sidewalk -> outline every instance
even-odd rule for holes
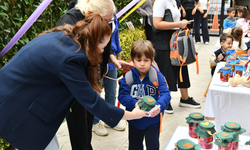
[[[203,96],[211,78],[209,62],[210,57],[214,50],[214,46],[218,38],[218,37],[211,36],[209,45],[199,44],[201,45],[196,45],[196,50],[199,54],[199,75],[196,74],[196,67],[195,63],[188,66],[191,85],[191,87],[189,90],[189,95],[194,98],[197,102],[201,103],[201,109],[195,109],[191,108],[179,107],[180,94],[179,91],[171,93],[172,98],[171,103],[174,110],[174,114],[165,114],[163,118],[162,132],[160,135],[160,150],[163,150],[167,144],[175,130],[179,126],[188,126],[185,119],[190,113],[194,112],[198,112],[203,113],[206,97]],[[128,150],[128,128],[124,131],[119,132],[109,128],[107,128],[108,132],[109,132],[108,136],[97,136],[93,131],[92,138],[92,146],[94,150]],[[70,150],[71,148],[67,126],[67,122],[64,122],[59,129],[57,133],[57,137],[60,145],[60,150]],[[101,93],[102,97],[103,97],[104,93]],[[125,124],[125,120],[121,122]]]

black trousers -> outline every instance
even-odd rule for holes
[[[71,112],[69,112],[66,118],[67,120],[68,129],[71,143],[72,150],[92,150],[91,142],[92,136],[92,128],[94,116],[89,112],[77,101],[75,101],[71,108]]]
[[[147,150],[159,150],[159,127],[155,127],[144,129],[146,130],[140,130],[129,124],[129,150],[143,150],[143,140],[145,136],[145,141]]]
[[[182,15],[181,20],[185,19],[188,20],[193,20],[194,19],[194,15],[192,15],[192,9],[184,10],[186,11],[186,15],[184,18]],[[194,28],[193,27],[193,22],[190,23],[192,24],[188,24],[187,27],[190,29]]]

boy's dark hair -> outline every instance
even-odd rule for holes
[[[227,10],[227,13],[232,13],[230,12],[235,11],[237,10],[233,7],[229,7]]]
[[[222,33],[220,37],[220,43],[223,42],[224,43],[225,42],[227,38],[231,38],[233,42],[233,37],[230,35],[226,33]]]
[[[135,42],[132,47],[131,52],[131,59],[132,61],[136,58],[135,57],[141,58],[143,54],[153,62],[155,54],[155,51],[151,42],[147,40],[139,40]]]

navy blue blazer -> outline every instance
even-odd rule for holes
[[[68,36],[63,34],[63,31],[59,31],[42,35],[32,40],[19,51],[0,71],[0,136],[15,147],[21,150],[44,150],[54,136],[73,103],[73,97],[90,112],[105,122],[112,127],[116,126],[124,114],[124,110],[121,109],[107,103],[94,91],[86,77],[88,60],[83,49],[78,50],[79,46]]]

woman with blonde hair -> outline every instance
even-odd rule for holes
[[[111,35],[111,30],[108,23],[98,14],[94,14],[87,16],[85,20],[77,22],[75,26],[66,25],[52,29],[39,35],[19,50],[17,54],[4,66],[0,70],[0,119],[2,122],[0,125],[0,137],[1,137],[15,147],[22,150],[56,150],[60,148],[50,147],[56,144],[49,144],[69,111],[72,104],[77,101],[89,111],[103,120],[108,124],[113,127],[122,119],[130,120],[131,119],[138,119],[147,116],[145,111],[140,110],[138,105],[132,112],[124,111],[124,110],[108,104],[98,95],[101,91],[98,81],[97,70],[98,64],[101,60],[101,55]]]
[[[83,150],[92,150],[91,142],[92,134],[92,129],[94,116],[76,101],[71,107],[72,111],[68,113],[67,117],[67,121],[70,137],[72,149]],[[84,18],[92,13],[97,13],[101,15],[103,19],[108,22],[112,29],[114,29],[113,17],[116,10],[113,0],[78,0],[75,6],[69,10],[68,12],[63,15],[57,25],[58,26],[65,24],[69,24],[73,25],[79,21],[84,19]],[[111,40],[104,49],[102,56],[102,62],[100,63],[100,67],[99,71],[101,72],[100,75],[102,77],[105,71],[108,62],[111,62],[117,68],[124,68],[129,67],[130,69],[130,64],[120,60],[117,60],[111,47]],[[103,131],[104,127],[102,127],[100,131]]]

